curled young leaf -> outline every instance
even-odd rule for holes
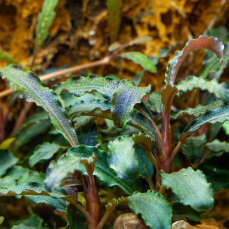
[[[218,39],[215,37],[210,37],[203,35],[198,37],[200,38],[190,40],[188,41],[182,51],[180,51],[176,53],[174,58],[170,60],[166,70],[165,79],[166,84],[169,84],[174,85],[177,74],[181,65],[190,52],[200,49],[208,49],[215,53],[221,61],[223,59],[224,55],[224,46],[222,42]]]

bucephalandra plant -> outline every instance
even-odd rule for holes
[[[44,202],[52,206],[58,211],[63,211],[66,201],[71,204],[67,207],[68,226],[76,225],[76,228],[103,228],[108,222],[109,217],[116,207],[125,202],[133,213],[140,214],[145,224],[153,229],[170,228],[173,215],[173,208],[181,206],[196,213],[211,209],[214,203],[213,188],[202,171],[196,168],[208,157],[212,157],[224,151],[228,152],[228,143],[214,139],[217,133],[216,128],[212,130],[211,125],[229,120],[228,89],[224,83],[219,83],[217,79],[208,79],[190,76],[177,83],[176,77],[180,67],[190,52],[200,49],[207,49],[215,53],[222,63],[224,56],[224,45],[217,37],[200,36],[199,38],[188,41],[182,51],[176,53],[174,58],[169,61],[165,77],[165,85],[160,93],[151,90],[151,86],[143,87],[138,87],[128,80],[118,80],[115,76],[99,77],[94,75],[82,76],[76,76],[56,85],[53,89],[42,86],[38,77],[32,72],[25,72],[19,67],[15,65],[10,65],[0,70],[1,77],[8,80],[11,88],[15,90],[19,89],[28,102],[34,102],[47,112],[54,127],[48,134],[47,141],[36,147],[29,159],[29,166],[35,168],[38,163],[50,160],[46,173],[28,182],[20,183],[8,186],[0,185],[0,195],[4,196],[25,195],[36,203]],[[205,99],[196,107],[172,112],[172,104],[175,97],[182,98],[182,93],[197,87],[206,92]],[[47,133],[51,126],[46,113],[42,112],[36,114],[27,121],[16,134],[16,139],[13,147],[17,152],[24,143],[18,140],[30,128],[39,128],[43,125],[47,128],[38,133]],[[150,71],[157,70],[149,67],[149,60],[134,52],[122,56],[135,61]],[[183,166],[181,161],[177,155],[181,150],[188,160],[188,166]],[[83,215],[85,220],[81,223],[79,214],[79,221],[74,222],[72,216],[79,210]],[[94,123],[95,117],[103,118],[106,122],[97,129]],[[108,197],[102,198],[101,190],[110,190],[114,199]],[[122,191],[116,196],[112,190],[112,186],[118,186]],[[13,158],[9,151],[5,156]],[[84,196],[79,198],[78,194],[83,192]],[[17,163],[12,160],[12,164]]]

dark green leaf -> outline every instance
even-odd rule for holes
[[[99,149],[95,147],[86,146],[82,145],[81,146],[73,147],[67,151],[67,153],[63,155],[59,158],[57,163],[53,162],[50,165],[48,171],[48,175],[45,181],[46,186],[48,189],[52,189],[58,187],[63,179],[68,173],[72,173],[76,170],[80,171],[84,174],[87,174],[86,170],[84,166],[81,162],[84,160],[92,162],[96,156],[97,158],[93,175],[94,174],[97,178],[104,182],[109,186],[117,185],[121,188],[127,193],[130,194],[134,191],[126,183],[126,182],[118,178],[114,170],[109,167],[106,159],[106,155],[104,151],[97,150]]]
[[[138,166],[139,170],[141,176],[147,180],[147,179],[151,179],[154,173],[154,168],[152,163],[147,155],[147,154],[143,148],[136,144],[134,146],[138,162]]]
[[[119,55],[120,57],[125,58],[131,60],[135,63],[141,65],[141,66],[143,69],[148,71],[152,73],[156,73],[157,70],[156,67],[149,58],[142,53],[140,52],[133,51],[129,52],[125,52]]]
[[[16,132],[18,133],[15,133],[16,138],[13,144],[14,149],[18,149],[22,146],[30,142],[31,141],[36,139],[36,137],[42,134],[47,132],[50,129],[51,125],[50,120],[46,119],[47,120],[43,120],[40,122],[36,122],[21,129]]]
[[[208,160],[200,166],[200,168],[206,175],[206,176],[208,180],[212,184],[214,191],[218,191],[224,189],[228,189],[229,187],[229,173],[228,166],[229,154],[224,154],[220,157],[215,157]]]
[[[77,96],[82,96],[86,92],[98,91],[99,92],[112,101],[113,107],[112,109],[113,115],[116,125],[123,127],[125,127],[126,123],[130,120],[133,113],[133,108],[136,104],[141,102],[143,96],[150,92],[150,85],[144,88],[140,88],[133,85],[133,83],[127,80],[118,81],[110,78],[109,77],[105,78],[100,78],[93,76],[88,77],[74,77],[66,81],[58,87],[57,86],[56,92],[60,94],[62,90],[66,90],[73,93]]]
[[[3,176],[9,168],[10,168],[18,162],[17,158],[13,156],[13,155],[10,151],[6,150],[0,150],[0,176]]]
[[[188,137],[182,145],[182,151],[192,163],[196,163],[200,161],[203,156],[204,152],[205,145],[207,141],[206,139],[206,135],[204,134],[201,135],[196,137]]]
[[[54,154],[57,153],[60,148],[60,145],[54,143],[50,143],[46,142],[41,145],[37,146],[32,155],[29,159],[29,163],[31,167],[38,163],[39,161],[43,160],[47,160],[53,157]]]
[[[167,174],[162,171],[161,174],[163,187],[164,186],[167,188],[171,188],[173,192],[182,204],[191,206],[194,210],[199,211],[208,210],[212,207],[214,203],[213,192],[211,185],[208,183],[206,178],[202,171],[199,170],[195,171],[190,167],[186,169],[182,169],[177,172],[174,172],[170,174]]]
[[[54,198],[50,196],[40,196],[30,195],[25,196],[30,199],[33,202],[37,204],[46,204],[50,206],[57,211],[62,212],[66,212],[66,207],[67,209],[66,202],[67,201],[63,200]]]
[[[200,117],[194,120],[187,126],[183,132],[183,134],[190,132],[193,132],[197,130],[202,126],[208,123],[213,123],[211,124],[218,123],[223,123],[228,120],[229,120],[229,106],[225,107],[219,108],[218,109],[210,110],[205,113]]]
[[[67,208],[67,213],[66,217],[67,217],[68,224],[66,228],[67,229],[86,229],[87,227],[85,216],[77,209],[72,205],[69,205]]]
[[[130,121],[133,115],[134,111],[134,107],[137,103],[141,103],[141,101],[144,95],[148,94],[150,92],[150,88],[149,87],[145,88],[142,88],[134,87],[128,83],[127,85],[119,88],[118,88],[116,92],[114,93],[112,101],[113,105],[113,110],[112,108],[114,122],[117,126],[124,127],[125,127],[127,122]]]
[[[194,108],[186,108],[185,110],[181,110],[176,113],[175,113],[170,116],[175,119],[176,119],[181,116],[186,114],[191,115],[195,117],[197,117],[201,115],[207,111],[210,110],[219,108],[223,106],[223,102],[221,100],[218,100],[214,101],[205,106],[204,106],[200,104]]]
[[[132,211],[136,214],[141,214],[144,221],[146,225],[150,227],[152,229],[158,229],[160,228],[165,229],[169,229],[171,225],[172,211],[172,209],[168,202],[166,201],[162,195],[154,191],[149,191],[146,193],[134,193],[128,200],[128,204]]]
[[[173,203],[173,220],[177,221],[186,218],[190,220],[195,222],[199,222],[200,220],[200,213],[194,210],[190,207],[189,206],[185,206],[179,203],[175,203],[174,205]]]
[[[38,22],[36,27],[35,44],[35,50],[37,50],[41,47],[48,36],[48,30],[52,22],[55,17],[55,12],[54,10],[58,2],[58,0],[45,0],[42,7],[42,10],[38,17]]]
[[[78,143],[76,134],[74,130],[71,126],[70,121],[66,117],[64,113],[63,109],[58,103],[54,93],[52,90],[42,86],[38,78],[34,73],[30,72],[24,73],[18,66],[10,65],[0,70],[3,77],[8,79],[13,90],[20,89],[29,102],[33,101],[38,105],[43,107],[49,114],[52,122],[57,130],[63,134],[68,141],[69,141],[71,145],[75,145]]]
[[[44,229],[48,229],[48,227],[46,227],[42,219],[38,216],[34,214],[32,215],[27,219],[23,220],[21,220],[14,224],[18,224],[13,226],[12,225],[12,229],[42,229],[40,228]]]
[[[91,112],[95,110],[95,109],[99,109],[103,111],[110,110],[111,110],[111,103],[110,101],[105,99],[100,95],[102,97],[96,96],[93,94],[95,93],[91,94],[88,93],[80,97],[75,97],[75,101],[74,105],[70,105],[72,106],[68,109],[68,114],[71,119],[72,119],[76,116],[80,116],[82,114],[86,114]]]

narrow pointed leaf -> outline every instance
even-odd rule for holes
[[[48,36],[48,30],[55,16],[55,12],[54,10],[58,2],[58,0],[45,0],[42,7],[42,10],[38,17],[38,22],[36,27],[35,44],[35,50],[37,50],[41,47]]]
[[[155,73],[157,71],[156,67],[150,59],[142,53],[140,52],[133,51],[131,52],[125,52],[119,55],[120,57],[125,58],[131,60],[135,63],[140,65],[143,69],[148,71],[152,73]]]
[[[108,18],[108,24],[111,41],[114,42],[117,38],[118,37],[121,20],[121,14],[119,4],[119,0],[107,0],[107,4]]]
[[[136,214],[141,214],[142,217],[146,225],[150,227],[152,229],[158,229],[160,228],[165,229],[169,229],[171,225],[172,211],[170,204],[166,201],[162,195],[154,191],[149,191],[146,193],[134,193],[128,200],[128,204],[132,211]]]
[[[171,188],[173,192],[182,204],[191,206],[194,210],[198,211],[209,210],[211,209],[214,203],[213,192],[211,185],[208,183],[206,178],[202,171],[199,170],[195,171],[190,167],[186,169],[182,169],[177,172],[174,172],[170,174],[167,174],[162,171],[161,175],[162,177],[162,184],[167,188]]]
[[[86,159],[89,163],[97,157],[93,174],[99,178],[98,179],[102,181],[108,185],[108,186],[112,186],[116,185],[123,189],[126,193],[130,194],[134,191],[126,183],[126,182],[118,178],[114,170],[109,167],[106,159],[106,155],[104,151],[97,150],[99,149],[95,147],[86,146],[82,145],[81,146],[73,147],[67,151],[67,153],[63,155],[59,158],[57,163],[53,162],[50,165],[48,169],[48,175],[45,181],[46,187],[49,189],[53,189],[59,186],[63,178],[69,173],[73,173],[76,169],[86,175],[87,174],[86,170],[84,166],[81,162]]]
[[[205,113],[200,117],[194,120],[184,129],[183,134],[190,132],[193,132],[197,130],[202,126],[208,123],[213,123],[211,124],[218,123],[224,123],[225,121],[229,120],[229,106],[225,106],[227,107],[217,108],[219,109],[210,110]]]
[[[224,55],[224,46],[222,42],[218,39],[215,37],[210,37],[203,35],[198,37],[200,38],[190,40],[188,41],[182,51],[180,51],[176,53],[174,58],[170,60],[166,70],[165,79],[166,84],[170,84],[173,86],[175,82],[176,76],[178,72],[181,65],[190,52],[200,49],[208,49],[215,53],[221,61],[223,59]]]
[[[54,93],[51,89],[42,86],[38,78],[34,73],[30,72],[24,72],[16,66],[10,65],[0,70],[1,75],[2,74],[3,78],[7,78],[10,82],[10,86],[15,90],[20,89],[27,100],[31,102],[31,101],[35,102],[38,106],[42,106],[49,114],[52,122],[57,130],[63,134],[65,138],[69,141],[71,145],[76,145],[78,142],[77,137],[74,130],[71,126],[70,121],[66,117],[64,113],[63,109],[58,103],[56,97]]]

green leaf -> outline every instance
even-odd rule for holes
[[[214,191],[219,191],[223,189],[228,189],[229,187],[229,175],[228,164],[229,154],[224,154],[220,157],[215,157],[208,160],[207,159],[207,163],[205,163],[201,164],[200,168],[206,175],[207,178],[210,183],[212,184]]]
[[[176,113],[172,114],[171,117],[171,118],[176,119],[181,116],[185,115],[186,114],[191,115],[195,117],[197,117],[201,115],[207,111],[209,110],[216,109],[222,107],[224,103],[223,104],[222,100],[217,100],[215,101],[214,101],[210,103],[209,104],[204,106],[200,104],[194,108],[186,108],[185,110],[181,110]]]
[[[136,178],[138,174],[138,162],[137,157],[134,146],[134,142],[131,137],[127,136],[121,136],[114,140],[115,141],[110,141],[108,145],[108,162],[110,167],[116,171],[117,175],[120,179]]]
[[[110,101],[105,99],[104,97],[100,95],[102,97],[100,97],[96,95],[95,97],[94,93],[92,94],[86,93],[86,94],[80,97],[77,97],[75,96],[74,104],[70,106],[70,107],[67,112],[69,117],[72,119],[76,117],[77,116],[81,116],[81,114],[86,114],[90,113],[96,109],[99,109],[103,111],[110,110],[111,110],[112,106]]]
[[[214,78],[217,80],[219,80],[222,74],[228,65],[229,59],[229,42],[227,42],[225,50],[225,56],[223,60],[223,62],[220,66],[218,71],[215,73]]]
[[[156,67],[149,58],[142,53],[140,52],[133,51],[129,52],[125,52],[119,55],[120,57],[125,58],[131,60],[135,63],[141,65],[141,66],[143,69],[148,71],[152,73],[156,73],[157,69]]]
[[[134,84],[134,85],[139,86],[145,74],[145,70],[143,70],[137,73],[133,76],[132,81]]]
[[[43,219],[42,219],[38,216],[34,214],[32,215],[27,219],[21,220],[16,223],[13,224],[18,224],[13,226],[12,225],[12,229],[42,229],[40,228],[44,229],[48,229],[48,227],[46,227],[43,221]]]
[[[18,162],[17,158],[13,156],[13,155],[10,151],[6,150],[0,150],[0,176],[3,176],[9,168],[10,168]]]
[[[225,107],[219,108],[218,109],[210,110],[205,113],[200,117],[194,120],[184,129],[183,134],[190,132],[193,132],[197,130],[202,126],[208,123],[213,123],[211,124],[218,123],[222,123],[228,120],[229,120],[229,106]]]
[[[220,66],[220,64],[217,58],[213,55],[212,54],[210,58],[208,58],[205,62],[204,60],[204,65],[200,71],[199,76],[197,77],[202,78],[206,79],[208,75],[208,74],[214,72],[215,74],[218,70]]]
[[[108,19],[108,24],[110,35],[111,41],[113,42],[117,39],[119,32],[120,25],[121,21],[121,14],[119,6],[119,0],[107,0]]]
[[[147,107],[153,112],[160,113],[162,112],[162,108],[163,106],[161,96],[158,92],[154,91],[151,95],[150,93],[149,99],[146,102]]]
[[[147,179],[151,179],[154,173],[154,168],[152,163],[147,155],[147,154],[143,148],[136,144],[134,146],[136,155],[137,157],[139,171],[141,176],[147,180]]]
[[[54,93],[51,89],[42,86],[38,77],[34,73],[30,72],[23,72],[18,66],[10,65],[0,70],[1,75],[2,74],[3,78],[7,78],[10,82],[10,86],[14,89],[20,89],[29,102],[33,101],[38,105],[43,107],[49,114],[52,122],[56,129],[63,134],[65,138],[69,141],[71,145],[78,145],[77,137],[74,130],[71,126],[70,121],[66,117],[64,113],[63,109],[58,103]]]
[[[35,44],[35,50],[39,50],[48,36],[48,30],[52,22],[55,17],[55,12],[54,10],[58,2],[58,0],[45,0],[42,7],[42,10],[38,17],[38,22],[36,27]]]
[[[182,145],[181,150],[182,148],[182,151],[192,163],[196,163],[200,161],[203,156],[204,152],[205,145],[207,141],[206,139],[206,135],[204,134],[201,135],[196,137],[188,137]]]
[[[125,127],[126,123],[130,120],[133,113],[133,109],[136,104],[141,102],[143,96],[150,92],[150,86],[143,88],[135,87],[132,82],[127,80],[118,81],[113,79],[109,77],[104,78],[100,78],[93,75],[88,77],[74,77],[66,81],[55,89],[56,93],[61,93],[62,90],[66,90],[71,93],[75,94],[77,96],[82,96],[85,92],[89,92],[96,91],[102,94],[106,98],[112,101],[112,105],[113,118],[117,126]]]
[[[228,101],[228,90],[225,83],[218,83],[215,79],[211,80],[207,80],[202,78],[200,78],[193,76],[189,76],[184,80],[180,82],[177,84],[177,88],[179,92],[185,92],[193,90],[195,88],[199,88],[202,90],[206,90],[211,93],[215,95],[216,97],[225,100],[223,101]]]
[[[204,174],[199,170],[195,171],[190,167],[186,169],[182,169],[177,172],[174,172],[170,174],[167,174],[162,171],[161,174],[163,187],[164,186],[167,188],[171,188],[173,192],[182,204],[191,206],[194,210],[198,211],[209,210],[211,209],[214,203],[213,192],[211,185],[208,183],[206,178]]]
[[[43,183],[45,176],[45,174],[41,173],[38,172],[33,170],[29,170],[28,168],[24,168],[20,166],[15,166],[13,167],[7,171],[7,173],[4,177],[0,178],[0,187],[4,187],[6,188],[10,186],[13,186],[17,184],[20,184],[32,182]]]
[[[47,133],[51,126],[50,120],[48,119],[44,120],[40,121],[42,122],[38,122],[32,123],[33,124],[27,126],[23,126],[23,128],[20,128],[14,136],[16,137],[16,138],[13,144],[13,148],[16,150],[23,146],[31,141],[35,142],[36,139],[37,141],[37,137],[42,134]]]
[[[46,204],[50,206],[57,211],[62,212],[66,212],[66,207],[67,209],[66,202],[67,201],[63,200],[54,198],[50,196],[40,196],[30,195],[26,195],[26,197],[30,199],[33,202],[37,204]]]
[[[9,53],[5,52],[4,52],[0,50],[0,61],[5,62],[9,64],[18,64],[18,61],[16,60],[12,57],[11,56]]]
[[[42,160],[47,160],[53,157],[53,155],[57,153],[60,148],[60,145],[53,143],[46,142],[41,145],[37,146],[35,150],[31,156],[30,156],[29,160],[29,164],[31,167],[33,166]]]
[[[207,147],[211,152],[207,154],[207,158],[209,158],[215,156],[221,156],[224,152],[229,153],[229,143],[224,141],[225,142],[222,142],[217,139],[215,139],[215,140],[206,144]]]
[[[85,216],[77,209],[72,205],[69,205],[67,208],[67,213],[66,217],[68,222],[68,224],[66,228],[67,229],[86,229],[87,227]]]
[[[136,214],[141,214],[144,221],[146,225],[150,227],[152,229],[169,229],[171,225],[172,211],[170,204],[166,201],[162,195],[154,191],[149,191],[146,193],[134,193],[128,200],[128,204],[132,211]]]
[[[224,53],[224,46],[220,40],[215,37],[208,37],[204,35],[201,36],[198,37],[200,38],[190,40],[188,41],[182,51],[176,52],[174,58],[170,60],[166,70],[165,79],[166,84],[171,84],[169,85],[174,86],[175,81],[176,77],[177,74],[181,65],[184,61],[190,52],[200,49],[208,49],[215,53],[221,61],[223,59]]]
[[[82,146],[73,147],[67,151],[67,153],[63,155],[59,158],[57,163],[53,162],[50,165],[48,169],[48,174],[46,179],[45,184],[48,189],[53,189],[59,186],[63,178],[69,173],[73,173],[76,169],[84,174],[87,174],[86,170],[84,166],[81,162],[84,160],[88,161],[89,163],[93,161],[96,156],[97,158],[95,165],[94,174],[98,179],[104,182],[109,186],[113,186],[116,185],[123,189],[127,194],[131,194],[134,190],[126,184],[126,182],[118,178],[114,170],[109,167],[106,159],[106,155],[104,151],[101,151],[95,147],[80,145]]]
[[[223,129],[228,136],[229,134],[229,121],[225,121],[227,122],[224,122],[222,126],[223,128]]]
[[[173,220],[176,221],[181,220],[185,218],[195,222],[200,222],[200,213],[196,211],[190,207],[189,206],[185,206],[179,203],[174,203],[172,207],[173,207]]]
[[[7,188],[2,188],[1,186],[0,190],[0,194],[1,193],[5,195],[9,194],[18,195],[22,194],[25,191],[32,191],[38,194],[41,194],[44,190],[44,186],[42,184],[35,182],[31,182],[27,184],[19,184],[11,186]]]

